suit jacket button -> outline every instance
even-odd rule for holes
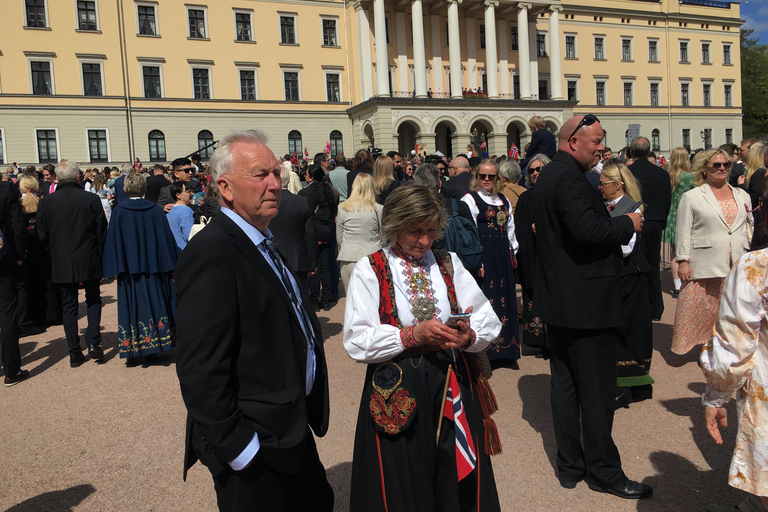
[[[301,353],[306,352],[307,348],[306,350],[306,344],[302,344],[299,349]]]

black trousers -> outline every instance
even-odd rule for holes
[[[610,485],[620,483],[626,478],[621,468],[620,454],[612,439],[612,431],[617,373],[616,364],[616,345],[618,341],[616,329],[599,329],[593,330],[571,329],[549,325],[551,381],[551,401],[555,434],[558,449],[557,460],[560,479],[576,479],[588,474],[603,484]]]
[[[662,233],[665,228],[666,222],[645,220],[641,234],[643,241],[644,254],[651,268],[648,274],[648,293],[651,306],[651,319],[660,319],[664,310],[664,306],[660,278],[660,266],[661,258],[660,254]]]
[[[17,315],[18,295],[15,262],[7,265],[0,265],[0,350],[5,377],[12,377],[20,373],[21,363],[19,340],[19,328],[17,322]]]
[[[325,470],[319,458],[313,436],[309,431],[304,464],[297,474],[287,474],[277,473],[263,463],[258,455],[245,470],[237,472],[229,468],[213,477],[219,510],[225,512],[267,511],[274,512],[332,512],[334,505],[334,493],[327,480]]]
[[[73,355],[81,351],[78,323],[78,283],[59,283],[62,302],[63,316],[62,314],[63,325],[70,355]],[[100,297],[100,278],[83,282],[86,297],[87,315],[86,343],[88,347],[100,346],[101,341],[100,324],[102,303]]]
[[[332,283],[332,266],[335,262],[334,250],[331,244],[318,244],[318,252],[317,256],[318,266],[317,272],[313,275],[309,276],[310,292],[310,299],[313,306],[319,306],[323,307],[330,304],[333,300]],[[338,282],[338,271],[336,278]],[[322,284],[322,294],[321,291],[321,282]]]

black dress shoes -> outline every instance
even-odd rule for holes
[[[559,478],[560,486],[566,489],[574,489],[580,481],[581,481],[585,478],[582,475],[581,477],[571,478],[563,477]]]
[[[631,387],[631,402],[634,403],[639,402],[645,400],[652,399],[653,395],[653,387],[651,383],[646,385],[638,386]]]
[[[627,408],[632,401],[632,393],[629,388],[621,387],[616,388],[615,406],[615,410],[622,408]]]
[[[88,352],[90,358],[94,361],[101,362],[104,357],[103,349],[99,346],[94,345],[94,346],[89,347]]]
[[[85,360],[85,358],[82,352],[78,352],[74,354],[70,354],[70,367],[72,368],[76,368],[82,365]]]
[[[610,486],[605,486],[600,484],[595,481],[588,479],[587,481],[589,488],[597,492],[608,493],[626,499],[642,499],[650,497],[653,491],[651,486],[627,479],[624,482]]]

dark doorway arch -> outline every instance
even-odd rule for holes
[[[409,121],[405,121],[399,125],[397,134],[398,138],[398,152],[402,155],[410,155],[411,150],[415,149],[417,135],[420,131],[418,126],[414,123]]]
[[[446,121],[442,121],[435,127],[435,142],[436,150],[441,152],[444,156],[451,157],[453,156],[453,137],[456,132],[456,127],[450,122]]]

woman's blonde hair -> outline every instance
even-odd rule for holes
[[[389,183],[394,180],[393,176],[394,168],[394,164],[392,158],[385,156],[381,156],[374,162],[373,169],[373,177],[375,184],[376,193],[379,194],[384,191],[384,190]]]
[[[30,214],[36,212],[38,207],[39,199],[36,194],[39,192],[39,183],[37,179],[29,175],[24,174],[19,181],[19,188],[22,194],[24,194],[21,200],[21,206],[23,214]]]
[[[415,225],[420,226],[437,222],[437,238],[441,238],[444,232],[447,215],[441,195],[434,189],[422,184],[412,182],[407,185],[398,187],[389,194],[383,207],[381,223],[381,232],[386,244],[391,247],[396,244],[398,235],[401,231]]]
[[[145,194],[147,187],[146,179],[143,174],[130,174],[125,177],[124,188],[125,193],[130,197],[140,197]]]
[[[642,196],[640,186],[627,166],[622,163],[611,163],[604,167],[601,174],[609,178],[614,182],[620,183],[625,194],[630,197],[633,201],[638,202],[642,200]],[[640,210],[644,211],[644,206],[640,206]]]
[[[746,184],[748,188],[752,175],[760,168],[765,167],[765,156],[768,146],[765,142],[761,141],[752,145],[749,150],[749,155],[746,167]]]
[[[352,185],[352,190],[347,200],[339,204],[339,208],[348,212],[374,212],[377,210],[376,205],[376,194],[374,178],[366,173],[360,173],[355,178]]]
[[[671,192],[673,193],[679,185],[682,173],[691,173],[691,164],[688,150],[682,147],[678,147],[673,150],[670,156],[668,168],[668,172],[670,177]]]
[[[480,190],[480,183],[478,176],[480,169],[485,166],[490,166],[495,169],[497,175],[492,192],[499,193],[504,189],[504,182],[499,175],[499,165],[492,159],[483,159],[472,171],[474,177],[470,185],[470,190],[475,191]]]
[[[723,156],[728,161],[730,161],[730,157],[726,151],[722,149],[717,148],[699,152],[696,156],[703,155],[698,159],[694,158],[694,172],[696,176],[695,184],[697,187],[703,185],[706,181],[706,170],[709,163],[712,158],[717,155]]]

